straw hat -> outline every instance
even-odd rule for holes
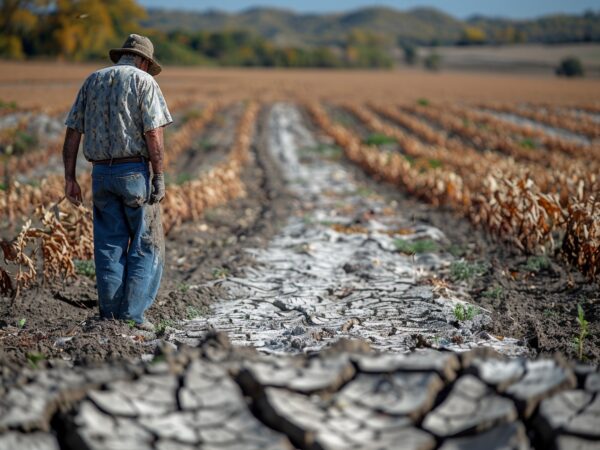
[[[109,55],[112,62],[117,63],[122,54],[127,53],[138,55],[147,59],[150,63],[148,70],[148,74],[155,76],[161,72],[162,68],[161,66],[154,57],[154,47],[149,38],[136,34],[130,34],[123,44],[122,48],[110,49]]]

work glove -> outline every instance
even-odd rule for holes
[[[149,202],[150,205],[155,204],[160,202],[164,198],[165,194],[164,173],[153,174],[152,181],[152,190]]]

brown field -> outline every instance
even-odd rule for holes
[[[501,46],[460,46],[440,47],[435,50],[442,56],[443,66],[449,69],[466,70],[476,70],[490,72],[496,72],[528,74],[535,74],[549,78],[554,77],[554,71],[559,62],[564,58],[572,56],[579,58],[583,64],[587,77],[600,77],[600,44],[589,44],[568,44],[554,45],[532,44]],[[420,49],[420,55],[425,55],[429,53],[430,49]]]
[[[600,79],[569,80],[530,75],[516,75],[447,71],[439,73],[430,73],[418,70],[371,71],[232,69],[166,67],[158,80],[169,102],[194,98],[201,100],[216,100],[255,99],[263,101],[286,99],[345,101],[410,101],[423,97],[437,100],[508,101],[551,102],[557,104],[591,103],[600,102]],[[51,107],[55,109],[65,109],[70,106],[81,83],[88,74],[101,66],[96,64],[37,63],[17,63],[0,61],[0,99],[7,101],[16,101],[20,107]]]

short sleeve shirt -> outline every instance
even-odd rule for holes
[[[148,158],[148,151],[144,136],[146,132],[172,123],[172,118],[158,84],[151,75],[137,68],[131,63],[121,63],[95,72],[88,77],[81,88],[65,122],[66,126],[74,129],[84,134],[83,149],[85,158],[90,161],[141,155]]]

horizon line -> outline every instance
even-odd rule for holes
[[[578,13],[572,12],[558,11],[545,13],[533,16],[527,16],[517,17],[494,14],[490,15],[483,13],[474,13],[464,16],[455,15],[442,9],[432,6],[425,5],[402,9],[389,5],[382,4],[368,5],[342,10],[318,11],[302,11],[289,7],[283,7],[257,4],[255,5],[237,9],[222,9],[215,7],[198,8],[181,6],[177,7],[149,6],[143,6],[147,10],[171,12],[194,12],[203,14],[210,13],[217,13],[233,15],[244,13],[254,10],[268,10],[292,13],[296,15],[313,15],[318,16],[347,14],[360,11],[372,9],[385,9],[400,12],[409,12],[417,10],[432,10],[462,20],[466,20],[476,17],[482,17],[490,19],[500,19],[517,21],[520,20],[530,20],[562,15],[569,16],[580,16],[589,12],[600,14],[600,9],[586,8]]]

